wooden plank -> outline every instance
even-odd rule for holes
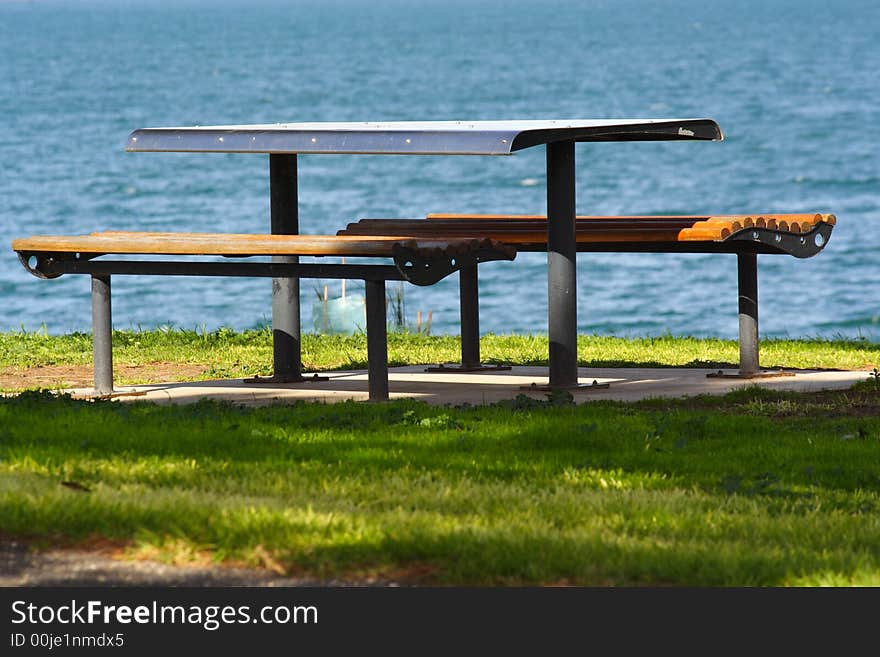
[[[833,215],[811,214],[789,214],[787,215],[774,215],[744,216],[723,218],[719,217],[713,217],[705,221],[696,223],[690,228],[682,230],[678,240],[685,241],[703,241],[707,240],[720,241],[739,231],[755,227],[798,234],[811,231],[820,223],[825,223],[834,226],[837,218]]]
[[[701,221],[725,221],[741,219],[762,217],[766,219],[772,218],[788,221],[796,221],[800,222],[807,220],[816,223],[823,221],[833,226],[837,222],[834,214],[805,213],[796,214],[778,213],[759,213],[748,215],[744,214],[730,215],[703,215],[699,216],[681,215],[642,215],[620,216],[601,216],[579,215],[575,218],[579,221],[606,221],[610,220],[619,221],[642,220],[691,220],[695,223]],[[457,213],[429,213],[425,218],[430,221],[439,220],[457,221],[462,220],[507,220],[511,221],[530,220],[539,220],[546,221],[546,215],[483,214]]]
[[[491,220],[519,221],[524,220],[538,220],[546,222],[546,215],[528,214],[523,215],[513,214],[482,214],[460,213],[430,213],[425,216],[428,221],[441,221],[478,220],[476,221]],[[693,216],[681,215],[642,215],[608,216],[577,215],[576,219],[580,221],[605,220],[621,221],[665,219],[700,221],[708,219],[710,215]]]
[[[399,244],[428,253],[449,254],[465,253],[481,246],[518,245],[546,245],[546,218],[529,215],[515,215],[513,219],[503,215],[445,215],[459,218],[424,220],[366,219],[348,226],[336,235],[287,235],[121,231],[107,231],[77,236],[37,236],[14,240],[12,249],[22,252],[109,254],[203,255],[230,256],[274,255],[390,257]],[[718,242],[741,230],[756,227],[792,233],[808,232],[821,222],[834,226],[837,218],[829,214],[777,214],[714,216],[705,218],[666,216],[600,217],[579,218],[576,224],[577,244],[597,243],[650,244],[685,242]]]
[[[508,221],[504,220],[470,221],[453,221],[397,220],[363,219],[358,222],[350,224],[336,234],[341,235],[410,234],[451,235],[479,235],[497,232],[507,232],[514,233],[521,230],[546,231],[547,227],[546,221],[530,220]],[[680,229],[694,226],[694,221],[670,220],[597,221],[585,223],[576,221],[576,231],[581,232],[588,232],[606,229],[625,230]]]
[[[834,215],[811,214],[740,215],[712,216],[703,218],[678,216],[579,217],[576,222],[576,239],[579,244],[608,242],[721,241],[742,230],[755,227],[794,233],[810,232],[821,221],[833,226],[836,222]],[[426,220],[363,219],[350,225],[338,234],[363,235],[404,231],[411,235],[451,236],[462,237],[488,236],[495,240],[515,244],[546,244],[546,237],[539,234],[546,231],[546,218],[536,215],[445,215],[433,214]]]
[[[812,226],[820,222],[824,222],[834,226],[836,223],[836,217],[832,214],[809,213],[797,214],[774,214],[739,215],[725,216],[712,216],[705,220],[711,223],[723,223],[729,221],[738,220],[749,227],[753,224],[758,226],[761,221],[765,222],[772,219],[777,221],[796,222],[801,225],[806,224]]]
[[[365,256],[391,257],[396,245],[404,245],[418,250],[451,253],[462,253],[487,243],[484,235],[477,239],[433,239],[421,237],[416,239],[393,236],[277,235],[125,232],[116,231],[82,236],[37,236],[15,240],[12,245],[14,250],[24,252],[111,254],[198,255],[239,256],[264,255]]]
[[[587,231],[576,231],[576,239],[578,243],[601,242],[676,242],[681,229],[677,227],[648,229],[635,227],[622,229],[606,228]],[[495,230],[488,228],[480,231],[470,230],[463,230],[451,232],[446,236],[453,238],[485,237],[497,242],[508,244],[546,244],[547,240],[546,230],[525,229],[513,230],[507,229]],[[413,230],[400,238],[414,239],[423,234],[419,231]]]

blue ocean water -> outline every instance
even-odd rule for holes
[[[691,0],[410,1],[344,0],[261,1],[35,2],[0,5],[0,244],[0,330],[46,327],[52,333],[90,328],[88,277],[38,281],[23,270],[8,245],[13,237],[43,233],[81,233],[104,229],[256,232],[268,229],[268,159],[262,155],[126,154],[123,149],[130,130],[148,126],[313,121],[707,116],[716,119],[726,134],[726,141],[578,145],[578,212],[592,214],[834,212],[840,221],[825,251],[809,261],[771,255],[759,258],[762,334],[781,336],[860,336],[879,339],[880,307],[880,5],[870,0],[754,0],[705,3]],[[535,149],[507,158],[453,157],[301,156],[299,165],[302,232],[327,233],[363,216],[419,217],[434,211],[543,213],[545,206],[543,150]],[[622,254],[579,255],[579,330],[624,335],[737,335],[734,256]],[[269,282],[263,280],[118,277],[114,283],[115,327],[249,328],[266,322],[270,314]],[[545,256],[521,254],[515,262],[481,266],[481,321],[484,332],[546,332]],[[432,311],[432,332],[458,332],[457,276],[429,288],[405,287],[407,313]],[[313,297],[323,284],[304,280],[303,298]],[[309,301],[304,304],[304,326],[311,327]]]

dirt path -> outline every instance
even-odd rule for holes
[[[91,365],[49,365],[25,368],[17,367],[0,368],[0,389],[13,390],[38,387],[51,389],[84,387],[91,386],[93,381],[93,369]],[[134,366],[126,365],[114,365],[114,375],[117,381],[136,381],[154,383],[165,383],[192,379],[204,373],[210,367],[205,365],[158,362]]]
[[[0,539],[0,586],[9,587],[40,586],[292,586],[341,586],[347,583],[339,581],[321,581],[307,578],[283,577],[264,570],[210,566],[175,566],[147,560],[123,560],[112,557],[104,550],[63,549],[55,548],[37,551],[24,542],[13,539]]]

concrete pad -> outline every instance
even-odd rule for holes
[[[864,371],[795,371],[793,376],[759,379],[708,378],[707,374],[718,370],[687,368],[580,368],[579,373],[581,384],[610,383],[607,389],[582,388],[571,391],[577,402],[592,400],[614,400],[633,401],[647,398],[692,396],[702,394],[723,394],[744,386],[755,385],[778,390],[811,391],[827,389],[845,389],[870,375]],[[240,379],[119,387],[117,400],[142,400],[161,403],[185,404],[207,398],[245,405],[261,405],[298,400],[328,402],[350,400],[367,401],[367,375],[366,370],[327,372],[328,381],[290,384],[246,383]],[[548,384],[547,367],[515,367],[508,371],[465,373],[427,373],[424,366],[392,367],[389,373],[391,399],[412,398],[439,405],[482,404],[493,403],[525,394],[540,399],[545,399],[546,392],[528,389],[533,384],[539,386]],[[69,391],[76,396],[88,396],[93,392],[87,388]]]

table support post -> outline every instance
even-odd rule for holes
[[[370,401],[387,401],[389,397],[388,362],[387,353],[387,317],[385,287],[385,280],[366,280],[365,285],[368,361],[368,388]]]
[[[737,257],[738,283],[738,307],[740,362],[740,374],[747,376],[757,374],[759,370],[758,296],[757,265],[757,254],[747,253],[738,253]]]
[[[96,395],[108,395],[113,393],[112,331],[111,288],[111,279],[109,275],[92,275],[91,280],[93,355],[94,379],[94,387]]]
[[[251,383],[290,383],[308,381],[327,381],[326,377],[312,376],[306,378],[302,377],[301,352],[300,291],[299,277],[272,278],[273,375],[269,377],[255,377],[245,381]],[[280,235],[295,235],[299,233],[297,176],[297,154],[269,154],[271,234]],[[272,262],[297,264],[300,259],[296,256],[272,256]]]
[[[295,382],[301,380],[301,352],[299,278],[272,278],[273,382]],[[270,192],[271,234],[295,235],[299,233],[298,217],[297,154],[270,154]],[[298,263],[298,256],[274,256],[271,261],[282,263]]]
[[[549,340],[549,384],[551,388],[568,388],[577,386],[577,319],[576,272],[576,236],[575,147],[573,142],[566,141],[546,144],[547,184],[548,250],[548,318]]]

